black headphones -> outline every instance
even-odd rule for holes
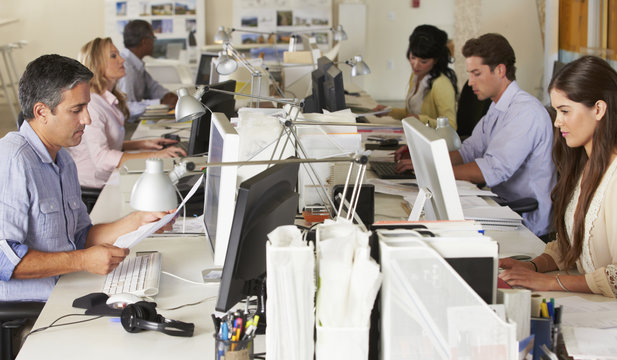
[[[152,302],[140,301],[125,307],[121,314],[121,323],[125,330],[130,333],[136,333],[142,330],[148,330],[159,331],[165,334],[173,336],[192,337],[194,330],[194,324],[173,320],[166,319],[156,312],[156,303]]]

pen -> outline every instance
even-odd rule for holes
[[[554,302],[548,302],[546,303],[549,317],[553,320],[554,320]]]
[[[544,303],[541,303],[541,313],[543,318],[547,318],[549,317],[548,308],[546,302],[542,302]]]

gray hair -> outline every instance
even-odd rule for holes
[[[132,21],[128,22],[123,31],[123,36],[124,46],[127,48],[132,48],[140,45],[143,39],[152,37],[153,33],[151,24],[144,20],[137,19]]]
[[[63,101],[63,92],[72,89],[80,83],[88,83],[94,74],[87,68],[76,60],[55,54],[51,55],[43,55],[29,63],[19,82],[19,99],[22,112],[25,119],[29,121],[34,118],[33,108],[36,103],[40,102],[48,106],[54,114],[56,107]]]

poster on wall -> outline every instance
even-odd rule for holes
[[[234,0],[233,7],[233,27],[237,30],[232,34],[234,43],[249,44],[285,44],[289,42],[292,35],[300,34],[308,34],[315,37],[321,48],[328,49],[332,42],[332,34],[329,30],[332,26],[332,0]]]
[[[205,5],[204,0],[178,0],[172,1],[150,0],[105,0],[105,34],[110,37],[118,48],[124,47],[122,34],[125,26],[130,20],[139,19],[149,22],[152,26],[156,38],[154,46],[153,57],[187,60],[187,48],[194,46],[201,47],[205,42]]]

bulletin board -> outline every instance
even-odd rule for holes
[[[185,48],[192,43],[198,46],[205,44],[205,0],[176,0],[172,1],[150,0],[105,0],[105,35],[111,37],[117,48],[124,48],[122,34],[124,27],[130,20],[141,19],[151,23],[156,37],[154,57],[159,57],[161,49],[164,49],[167,43],[185,43]]]
[[[233,27],[240,30],[252,30],[262,32],[277,32],[276,43],[284,43],[289,42],[289,37],[293,32],[315,29],[314,35],[319,46],[329,47],[332,43],[332,33],[324,29],[332,28],[332,0],[233,0]],[[271,35],[264,35],[245,33],[237,31],[232,34],[234,44],[248,44],[272,42]]]

